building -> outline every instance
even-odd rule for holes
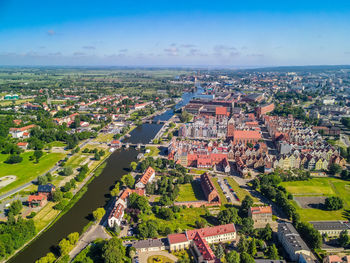
[[[248,216],[252,218],[254,222],[254,224],[259,225],[264,225],[273,223],[272,218],[272,207],[270,206],[260,206],[258,207],[251,207],[248,211]]]
[[[19,99],[19,95],[15,94],[9,94],[4,96],[4,100],[15,100]]]
[[[47,199],[50,199],[52,196],[52,194],[56,189],[54,185],[50,183],[49,183],[45,185],[39,185],[38,188],[38,194],[41,194],[47,196]]]
[[[189,248],[192,243],[192,241],[196,236],[198,232],[204,240],[209,244],[223,242],[236,241],[236,230],[234,224],[225,224],[227,225],[222,225],[211,227],[202,228],[200,229],[188,230],[183,233],[176,234],[172,234],[168,235],[169,249],[171,251],[177,251]]]
[[[350,224],[349,222],[339,221],[313,221],[315,222],[310,222],[314,227],[321,235],[325,235],[326,234],[330,237],[338,237],[342,231],[347,230],[345,231],[350,231]]]
[[[201,175],[200,179],[201,183],[201,187],[206,198],[208,202],[220,202],[220,198],[218,193],[213,183],[209,174],[205,173]]]
[[[120,226],[124,215],[125,206],[121,203],[119,202],[113,209],[108,218],[108,226],[111,227]]]
[[[243,130],[234,130],[233,133],[233,143],[236,144],[244,144],[251,143],[253,144],[257,143],[262,139],[261,135],[259,131],[251,130],[247,131]]]
[[[17,145],[18,147],[24,150],[26,150],[28,147],[28,142],[18,142]]]
[[[144,174],[142,176],[138,181],[135,186],[135,188],[145,188],[146,184],[150,182],[152,182],[155,177],[155,171],[151,166],[149,167],[148,167]]]
[[[36,207],[40,207],[44,206],[47,202],[47,196],[43,194],[40,193],[35,195],[30,195],[28,198],[28,206],[33,208]]]
[[[336,255],[330,255],[326,256],[323,260],[323,263],[341,263],[345,262],[340,256]]]
[[[303,253],[304,254],[308,256],[311,256],[311,252],[310,250],[299,234],[291,223],[282,223],[278,224],[278,238],[284,249],[289,257],[290,261],[298,261],[299,257],[299,254]]]
[[[275,107],[273,102],[269,104],[265,104],[256,108],[256,115],[260,118],[261,116],[273,111]]]
[[[205,239],[201,236],[201,234],[197,232],[192,242],[191,249],[193,255],[196,262],[199,263],[213,263],[217,261],[217,259],[215,255]]]
[[[168,249],[169,245],[168,244],[168,239],[166,238],[162,238],[160,239],[149,239],[145,240],[133,241],[131,245],[135,248],[138,253],[143,252],[149,252],[160,251]]]
[[[29,132],[32,128],[36,127],[37,126],[33,124],[31,125],[26,126],[19,128],[10,128],[10,130],[9,132],[13,138],[18,138],[29,137]],[[28,134],[24,134],[27,133],[28,133]]]

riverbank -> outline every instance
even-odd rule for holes
[[[88,176],[79,184],[78,189],[74,194],[72,198],[65,208],[51,221],[42,229],[30,240],[23,245],[22,247],[17,250],[9,257],[1,262],[1,263],[9,261],[34,241],[38,238],[46,231],[52,227],[55,223],[56,222],[74,206],[85,193],[87,191],[87,187],[91,181],[102,173],[104,166],[105,162],[109,157],[112,154],[108,152],[104,157],[99,164],[90,171],[89,176]]]

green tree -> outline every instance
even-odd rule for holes
[[[253,229],[254,221],[249,217],[245,217],[247,218],[243,218],[242,221],[241,226],[241,230],[239,230],[243,233],[248,234],[252,233]]]
[[[237,245],[237,248],[238,252],[243,253],[243,252],[247,252],[248,250],[249,243],[248,243],[247,239],[243,236],[242,236],[239,241]]]
[[[19,214],[23,207],[22,202],[20,200],[16,200],[12,202],[9,208],[9,213],[13,213],[11,214],[15,215]]]
[[[240,263],[240,258],[239,254],[235,251],[230,251],[230,252],[225,255],[225,256],[227,263]]]
[[[105,263],[123,263],[125,259],[126,252],[125,248],[122,243],[121,239],[114,237],[113,238],[109,240],[103,245],[102,250],[102,256],[104,260]]]
[[[79,234],[78,232],[74,232],[70,234],[67,236],[67,238],[72,245],[74,245],[78,242],[79,238]]]
[[[59,243],[59,248],[61,256],[68,255],[68,253],[72,250],[73,246],[69,241],[70,240],[64,239],[62,239]]]
[[[36,159],[37,164],[38,163],[40,158],[42,157],[44,153],[43,152],[42,150],[35,150],[33,154],[35,159]]]
[[[63,168],[62,173],[64,176],[69,176],[73,174],[73,170],[71,166],[67,166]]]
[[[50,252],[46,254],[47,255],[43,257],[38,260],[35,261],[35,263],[53,263],[57,260],[56,259],[55,255],[51,252]]]
[[[249,254],[253,256],[255,256],[257,253],[256,241],[254,237],[249,244],[248,251]]]
[[[243,263],[255,263],[254,258],[246,252],[242,252],[244,253],[241,253],[240,258],[240,262]]]
[[[131,162],[130,167],[131,170],[135,171],[137,167],[137,163],[135,162]]]
[[[221,259],[224,255],[224,249],[221,244],[218,244],[215,250],[215,254],[217,258]]]
[[[100,221],[105,214],[105,209],[103,208],[98,208],[94,211],[93,212],[93,216],[95,221]]]
[[[120,191],[120,183],[118,182],[111,191],[111,193],[110,191],[111,196],[115,197],[116,195],[117,197]]]
[[[271,226],[269,225],[271,224],[266,224],[266,226],[262,229],[260,229],[259,233],[259,237],[264,240],[267,241],[271,240],[273,231],[272,230]]]
[[[41,177],[40,175],[37,179],[38,184],[40,185],[44,185],[48,183],[48,177],[43,175]]]
[[[329,173],[333,175],[335,175],[341,173],[342,169],[340,165],[334,163],[330,165],[329,169]]]
[[[237,224],[240,220],[238,213],[236,208],[230,207],[232,208],[230,208],[220,211],[217,217],[217,218],[222,225],[224,224],[233,223]]]
[[[270,259],[277,260],[279,259],[278,251],[275,245],[276,244],[272,244],[272,245],[268,247],[267,252],[267,254],[266,252],[268,258]]]
[[[350,240],[347,230],[343,230],[343,232],[342,230],[339,236],[338,241],[338,242],[341,247],[345,248],[350,244]]]
[[[248,215],[248,211],[253,204],[254,202],[251,196],[250,195],[246,195],[242,202],[242,203],[239,210],[239,214],[243,219],[243,217],[247,217]]]
[[[52,195],[52,200],[53,202],[57,202],[61,201],[63,197],[63,193],[59,190],[57,190],[53,192]]]
[[[130,174],[128,174],[124,175],[121,179],[121,180],[125,186],[130,187],[128,188],[132,188],[134,186],[135,182],[135,181],[134,177]]]
[[[326,198],[325,202],[325,206],[326,210],[330,210],[330,211],[334,210],[338,210],[343,208],[343,203],[342,199],[337,196],[332,196],[327,198]]]

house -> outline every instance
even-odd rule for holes
[[[52,195],[52,194],[56,189],[54,185],[50,183],[49,183],[45,185],[39,185],[38,188],[38,194],[42,194],[48,197],[46,198],[49,199],[50,199]]]
[[[349,222],[339,221],[312,221],[314,222],[310,222],[314,227],[321,235],[325,235],[326,234],[330,237],[339,237],[340,233],[345,230],[348,231],[350,231],[350,224]]]
[[[113,140],[112,142],[111,140],[110,146],[118,149],[121,148],[122,145],[120,141],[118,140]]]
[[[183,233],[173,234],[168,235],[169,248],[170,252],[182,250],[190,247],[193,243],[192,244],[193,239],[197,236],[197,232],[208,244],[223,242],[236,241],[236,230],[234,224],[225,224],[227,225],[222,225],[210,227],[207,227],[199,229],[188,230]]]
[[[113,209],[108,218],[108,226],[112,228],[112,227],[119,226],[120,226],[124,215],[125,206],[121,203],[118,203]]]
[[[254,222],[254,225],[264,225],[273,223],[272,218],[272,207],[270,206],[260,206],[258,207],[250,207],[250,209],[248,211],[248,216],[252,218]]]
[[[26,150],[28,147],[28,142],[18,142],[17,145],[18,147],[24,150]]]
[[[30,195],[28,198],[28,203],[29,207],[33,207],[32,208],[36,207],[40,207],[44,206],[47,202],[47,196],[43,194],[40,193],[35,195]]]
[[[28,137],[30,135],[28,135],[30,130],[31,129],[37,126],[33,124],[31,125],[26,126],[19,128],[10,128],[10,131],[9,132],[13,138],[23,138],[24,133],[28,133],[26,136]]]
[[[251,143],[253,144],[258,143],[258,141],[262,139],[261,135],[259,131],[251,130],[248,131],[244,130],[234,130],[233,133],[233,143],[236,144],[242,143],[243,144]]]
[[[341,257],[337,255],[330,255],[326,256],[323,260],[323,263],[342,263],[347,261],[343,261]]]
[[[195,260],[198,263],[213,263],[217,261],[217,258],[205,239],[203,238],[199,232],[197,232],[194,238],[191,246],[191,250]]]
[[[208,202],[220,202],[220,198],[218,193],[213,183],[209,174],[207,173],[205,173],[200,176],[201,187],[206,198]]]
[[[142,176],[138,181],[135,186],[135,188],[145,188],[146,184],[150,182],[152,182],[155,177],[155,171],[151,166],[149,167],[148,167],[144,174]]]
[[[311,252],[310,250],[299,234],[291,223],[284,222],[286,223],[282,223],[278,224],[278,238],[284,249],[289,257],[290,261],[298,261],[299,257],[299,254],[303,253],[304,254],[308,256],[311,256]]]
[[[150,252],[161,251],[166,249],[169,247],[167,238],[163,238],[159,239],[149,239],[145,240],[133,241],[131,244],[131,246],[135,248],[138,253],[145,252]]]

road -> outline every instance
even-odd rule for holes
[[[340,134],[340,140],[348,147],[350,147],[350,141],[348,136],[343,134]]]
[[[0,200],[2,200],[25,189],[26,188],[36,183],[36,179],[35,179],[16,188],[0,196]],[[48,172],[52,173],[59,169],[61,167],[58,165],[56,165],[48,171],[42,174],[43,175],[47,174]],[[91,142],[94,139],[88,139],[80,144],[79,147],[82,148],[87,144]]]

